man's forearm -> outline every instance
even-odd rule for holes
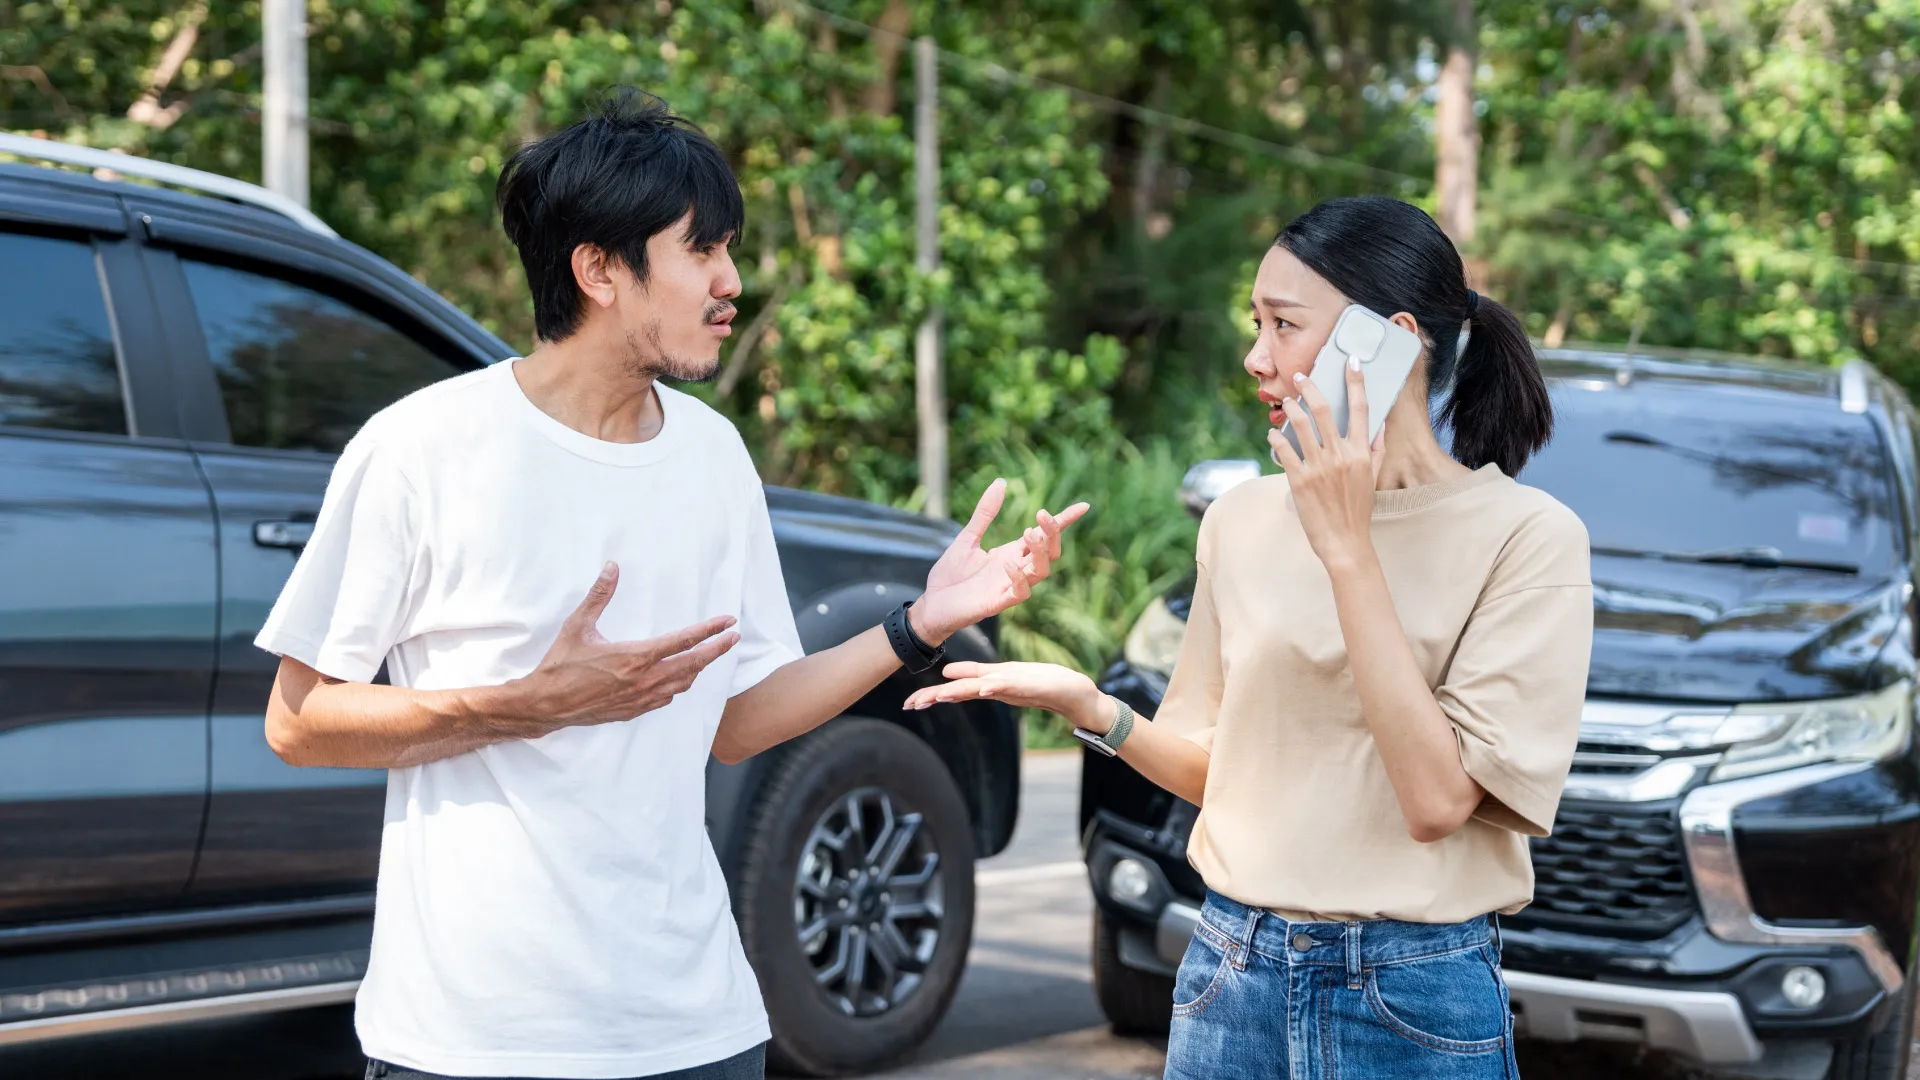
[[[455,756],[501,740],[504,736],[491,720],[510,711],[503,687],[431,691],[333,680],[294,662],[284,662],[270,700],[265,730],[270,747],[292,765],[356,768],[403,768]]]
[[[812,730],[848,709],[902,666],[882,628],[876,626],[840,645],[787,664],[727,703],[716,737],[712,753],[723,762],[733,763]]]

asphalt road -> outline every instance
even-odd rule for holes
[[[1157,1042],[1113,1036],[1106,1028],[1091,991],[1089,953],[1092,909],[1075,839],[1079,764],[1077,753],[1034,753],[1027,758],[1020,825],[1011,848],[978,868],[979,915],[970,966],[948,1018],[910,1063],[884,1075],[890,1080],[1126,1080],[1161,1076],[1165,1047]],[[0,1078],[10,1080],[345,1080],[359,1076],[359,1059],[352,1035],[350,1010],[344,1007],[0,1051]],[[1705,1074],[1622,1050],[1523,1043],[1519,1055],[1524,1076],[1557,1080],[1696,1080]]]

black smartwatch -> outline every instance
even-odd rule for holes
[[[914,632],[906,614],[914,601],[907,601],[889,613],[882,624],[890,644],[909,674],[920,675],[937,668],[945,658],[945,647],[936,648],[927,644]]]

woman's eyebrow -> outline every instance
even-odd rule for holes
[[[1272,309],[1303,308],[1307,306],[1304,302],[1281,297],[1263,297],[1260,301]]]

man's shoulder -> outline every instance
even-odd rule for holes
[[[705,401],[691,394],[656,382],[655,386],[671,423],[685,424],[684,438],[688,441],[709,451],[720,450],[741,455],[750,461],[744,439],[732,420]]]
[[[706,401],[688,392],[656,382],[655,388],[665,401],[666,410],[704,435],[721,435],[735,440],[739,439],[738,431],[732,421]]]
[[[498,373],[491,368],[482,368],[435,382],[414,391],[379,410],[363,425],[360,434],[382,440],[391,439],[411,434],[431,436],[481,419],[474,408]]]

